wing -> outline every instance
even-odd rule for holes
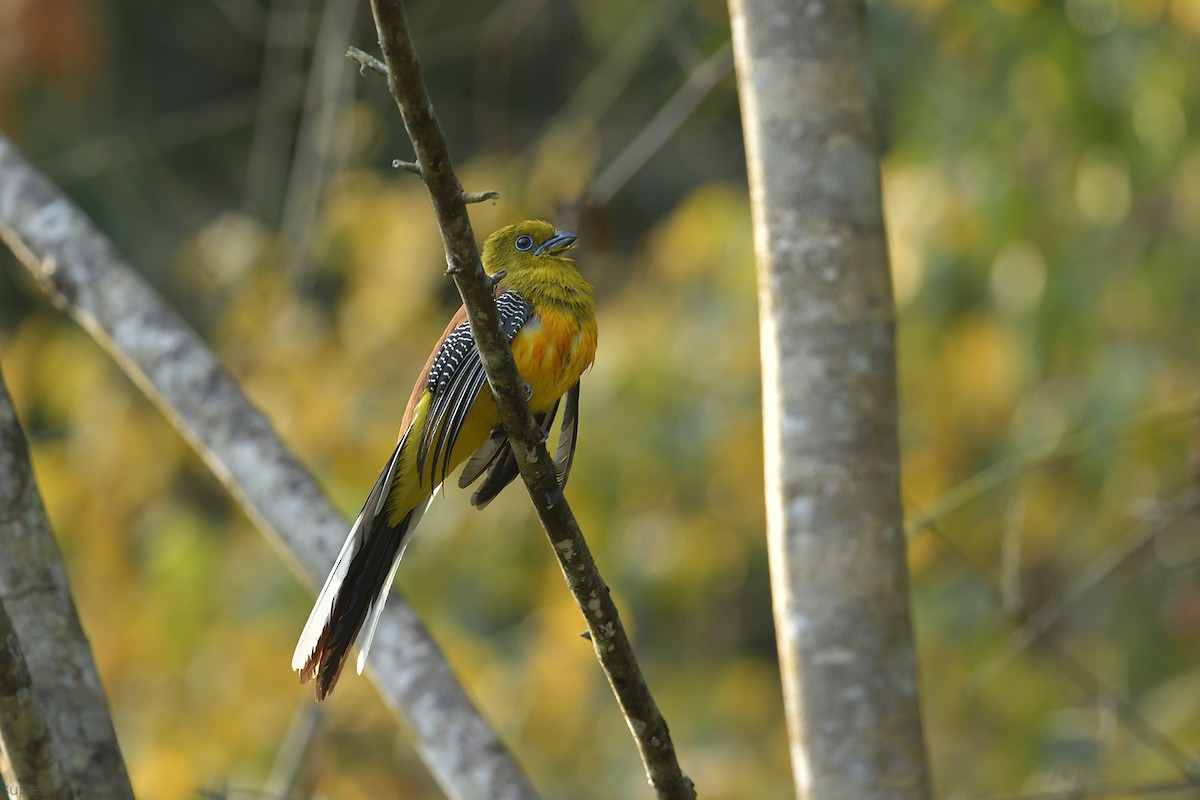
[[[426,388],[431,396],[429,409],[417,448],[416,461],[418,474],[423,475],[427,468],[431,487],[442,484],[451,466],[450,458],[466,417],[486,382],[486,375],[468,322],[464,321],[450,331],[435,354],[429,368]],[[502,332],[510,343],[532,314],[532,306],[516,291],[504,291],[496,299]]]
[[[471,504],[478,509],[484,508],[508,485],[519,475],[519,470],[509,442],[501,426],[496,426],[485,442],[468,461],[459,480],[459,488],[465,488],[478,479],[486,470],[486,476],[471,497]],[[545,431],[552,421],[559,405],[557,401],[547,411],[534,415],[535,422]]]
[[[580,389],[580,383],[578,380],[564,396],[565,402],[560,431],[560,436],[555,456],[555,460],[560,493],[564,491],[573,462],[577,446],[579,429],[578,420]]]
[[[501,427],[497,427],[468,461],[459,480],[459,488],[465,488],[477,480],[486,472],[486,476],[471,498],[472,505],[481,510],[520,474],[516,461],[507,438]],[[578,406],[581,384],[577,382],[564,396],[565,403],[555,460],[558,483],[557,495],[552,499],[551,506],[563,492],[572,466],[578,439]],[[535,415],[535,420],[542,429],[548,431],[553,422],[560,404],[557,400],[545,413]]]

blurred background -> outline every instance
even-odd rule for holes
[[[1182,782],[1200,745],[1200,527],[1195,508],[1200,327],[1200,3],[1195,0],[875,0],[868,21],[898,313],[902,449],[924,714],[939,797],[965,800],[1086,786]],[[471,207],[476,234],[534,215],[580,230],[579,263],[600,297],[600,353],[583,386],[581,443],[568,494],[621,609],[687,769],[705,798],[786,798],[791,791],[765,559],[754,260],[726,7],[718,1],[412,0],[409,19],[436,107],[467,189],[502,191],[501,201]],[[391,449],[412,381],[456,302],[423,186],[390,163],[412,155],[383,82],[343,59],[347,43],[375,50],[367,3],[360,0],[0,0],[0,125],[205,337],[346,514],[355,514]],[[268,796],[281,743],[312,703],[287,666],[312,599],[162,417],[85,334],[53,310],[8,252],[0,253],[0,360],[32,445],[34,464],[107,692],[136,793],[145,798]],[[489,718],[547,797],[646,797],[642,770],[549,548],[521,491],[512,489],[481,514],[454,488],[427,515],[397,578]],[[439,791],[366,680],[348,676],[323,712],[300,782],[315,794],[336,798],[439,797]],[[1048,619],[1045,635],[1013,648],[1010,637]]]

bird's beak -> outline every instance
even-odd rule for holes
[[[573,232],[565,231],[556,231],[554,235],[535,250],[533,255],[540,255],[545,252],[553,254],[561,252],[566,250],[573,246],[577,238]]]

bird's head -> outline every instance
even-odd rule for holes
[[[529,220],[502,228],[489,236],[484,245],[482,259],[485,271],[490,275],[504,270],[510,279],[524,272],[533,272],[549,269],[573,268],[573,261],[563,254],[574,245],[576,238],[574,233],[557,230],[551,223],[540,220]]]

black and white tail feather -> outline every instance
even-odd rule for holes
[[[404,516],[396,526],[388,525],[386,512],[387,488],[391,486],[405,442],[401,440],[378,479],[352,527],[332,569],[323,586],[300,636],[292,658],[292,669],[299,671],[302,684],[316,678],[316,693],[319,700],[324,699],[336,683],[352,645],[365,624],[366,630],[357,667],[360,674],[385,600],[410,534],[428,506],[428,501]]]
[[[396,447],[358,515],[305,624],[292,657],[292,666],[303,684],[316,678],[316,699],[323,700],[334,688],[355,639],[362,639],[355,671],[362,673],[378,622],[407,542],[446,476],[444,470],[430,499],[408,513],[395,526],[388,524],[387,497],[406,444],[407,435]],[[520,473],[504,430],[498,426],[468,460],[458,483],[462,489],[485,476],[470,500],[476,508],[483,508]],[[558,486],[556,495],[548,499],[553,503],[561,496],[571,469],[578,438],[578,406],[580,389],[578,381],[561,400],[535,418],[544,431],[549,431],[561,404],[564,410],[555,457]],[[419,448],[418,469],[423,469],[424,452],[431,444],[434,450],[433,464],[448,460],[457,432],[446,442],[443,435]],[[446,408],[452,419],[466,413]]]

